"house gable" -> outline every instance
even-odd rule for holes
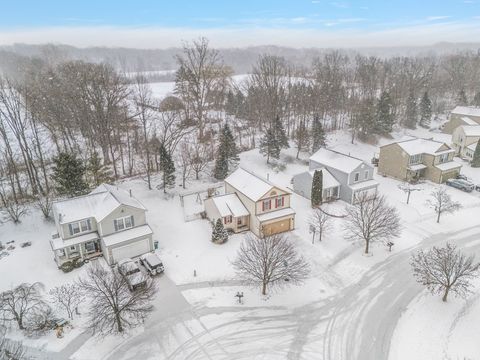
[[[286,195],[290,195],[290,193],[277,187],[273,186],[271,186],[273,187],[258,200],[259,201],[263,201],[261,200],[271,198],[273,197]]]

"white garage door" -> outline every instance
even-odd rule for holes
[[[113,262],[115,263],[123,259],[128,258],[132,258],[150,252],[150,242],[148,238],[143,238],[145,239],[140,239],[132,243],[120,247],[112,248],[112,252]]]

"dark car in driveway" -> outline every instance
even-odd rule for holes
[[[164,272],[164,266],[160,258],[154,253],[149,253],[142,255],[139,260],[140,264],[144,266],[146,268],[150,275],[155,276],[153,275],[159,274]]]
[[[448,179],[446,182],[447,185],[461,190],[467,192],[471,192],[474,190],[475,186],[474,184],[469,182],[469,181],[461,179]]]
[[[128,284],[129,290],[133,291],[146,285],[147,277],[141,271],[138,265],[131,259],[127,258],[122,260],[118,264],[118,269],[119,273],[123,276]]]

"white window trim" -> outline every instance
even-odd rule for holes
[[[354,174],[354,182],[358,182],[360,179],[360,174],[361,173],[357,172],[355,173]]]
[[[75,235],[91,231],[91,221],[88,220],[90,219],[85,219],[83,220],[82,220],[74,222],[68,224],[69,228],[70,235]],[[78,228],[78,232],[75,232],[74,230],[74,226],[77,226]],[[82,224],[86,224],[85,229],[86,230],[82,230]]]
[[[367,180],[369,176],[369,170],[366,170],[364,174],[364,180]]]
[[[115,226],[115,221],[117,225],[115,229],[113,230],[118,231],[122,231],[128,229],[133,228],[133,223],[131,220],[132,216],[131,215],[123,217],[119,218],[118,218],[114,220],[114,228]],[[126,220],[128,219],[130,222],[130,226],[127,227]],[[122,227],[120,228],[119,224],[122,224]]]

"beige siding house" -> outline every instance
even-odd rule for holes
[[[291,193],[287,190],[272,184],[268,181],[244,169],[240,168],[225,179],[225,195],[217,196],[205,200],[205,209],[207,216],[210,220],[222,219],[225,227],[234,231],[239,232],[249,230],[259,237],[266,235],[288,231],[294,229],[295,212],[290,206],[290,199]]]
[[[56,229],[50,242],[56,263],[60,267],[63,263],[77,259],[83,260],[104,255],[106,262],[112,265],[124,258],[135,257],[154,250],[154,245],[152,239],[152,231],[146,222],[146,210],[141,203],[128,192],[104,183],[87,195],[56,202],[52,205]]]
[[[473,126],[480,125],[480,108],[475,107],[457,106],[452,111],[449,117],[449,121],[444,125],[443,132],[449,134],[453,134],[454,130],[460,126],[465,125]]]
[[[462,125],[455,129],[452,135],[452,143],[457,155],[461,157],[470,161],[473,159],[473,154],[475,150],[476,145],[480,139],[480,125],[470,126],[472,125]]]
[[[411,139],[408,140],[396,142],[380,147],[378,174],[388,176],[405,181],[417,181],[421,179],[426,179],[436,183],[444,183],[447,179],[456,177],[459,173],[461,168],[461,164],[454,162],[453,158],[455,154],[455,150],[449,147],[447,144],[428,139]]]

